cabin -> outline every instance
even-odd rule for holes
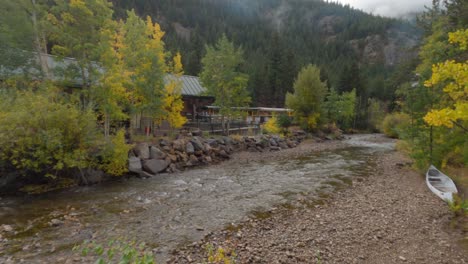
[[[189,120],[196,120],[198,116],[206,107],[212,105],[216,99],[212,96],[206,95],[207,89],[201,85],[199,78],[195,76],[183,75],[179,79],[182,83],[182,89],[181,93],[184,104],[184,109],[181,114]],[[169,74],[166,78],[167,81],[176,77]]]

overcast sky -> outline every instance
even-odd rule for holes
[[[424,9],[424,5],[431,6],[432,0],[334,0],[345,4],[349,4],[353,7],[371,13],[378,15],[395,17],[404,14],[414,11],[420,11]]]

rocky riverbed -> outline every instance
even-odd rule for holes
[[[231,228],[214,232],[201,241],[175,251],[170,263],[200,263],[207,258],[207,247],[217,248],[222,247],[227,254],[233,253],[238,263],[468,263],[467,236],[454,226],[454,219],[446,204],[439,199],[428,190],[422,176],[409,168],[410,161],[400,153],[392,151],[381,154],[377,159],[376,166],[369,177],[356,179],[349,188],[344,188],[326,200],[315,204],[305,203],[301,206],[276,209]],[[260,159],[278,159],[302,154],[312,150],[306,143],[297,148],[280,153],[250,156],[243,154],[234,159],[240,166],[244,163]],[[389,141],[381,136],[375,136],[369,139],[377,145]],[[323,144],[321,148],[334,148],[341,144],[334,142],[329,144]]]
[[[422,176],[415,173],[408,168],[409,161],[394,151],[394,141],[379,135],[353,135],[341,141],[306,140],[294,148],[281,147],[282,151],[270,151],[274,142],[244,140],[244,151],[230,151],[230,159],[211,166],[203,166],[182,172],[166,173],[143,179],[132,178],[118,182],[112,182],[41,195],[0,199],[0,263],[92,263],[94,258],[81,256],[70,249],[88,239],[103,243],[122,236],[146,243],[156,256],[158,263],[201,263],[206,261],[206,246],[221,247],[236,254],[237,263],[393,263],[397,262],[420,263],[466,263],[465,251],[458,245],[464,234],[450,228],[451,215],[445,204],[427,190]],[[184,167],[191,164],[190,155],[184,160],[187,148],[194,143],[183,141],[179,153],[172,147],[157,146],[169,156],[173,150],[178,160],[170,163]],[[210,156],[217,158],[223,147],[209,147],[205,143],[205,150],[194,154],[200,164]],[[142,165],[147,160],[136,151]],[[150,160],[166,160],[156,158],[150,153]]]

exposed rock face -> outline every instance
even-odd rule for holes
[[[382,63],[388,66],[392,66],[401,62],[406,58],[416,56],[415,51],[411,51],[418,43],[418,38],[396,30],[388,30],[386,36],[378,35],[374,35],[368,36],[364,39],[360,39],[352,40],[349,42],[351,46],[363,61],[371,64]]]

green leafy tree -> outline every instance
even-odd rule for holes
[[[355,113],[356,105],[356,94],[355,89],[349,92],[343,92],[342,94],[338,94],[335,89],[331,89],[329,93],[326,98],[326,102],[324,104],[325,111],[328,119],[331,122],[337,123],[341,128],[346,129],[350,128],[353,120],[354,120],[356,112]]]
[[[200,75],[201,82],[208,89],[207,93],[215,97],[215,105],[219,107],[219,110],[222,117],[222,121],[223,133],[229,134],[229,121],[239,113],[233,107],[238,107],[247,106],[250,101],[247,89],[248,76],[238,71],[239,66],[243,63],[243,52],[241,48],[236,48],[233,43],[229,41],[227,37],[223,35],[214,46],[206,46],[206,54],[202,61],[203,69]]]
[[[123,43],[124,39],[123,24],[122,22],[117,23],[112,21],[107,27],[101,30],[100,53],[100,62],[104,70],[100,76],[99,81],[94,87],[93,92],[99,111],[104,120],[104,135],[108,140],[110,133],[110,128],[111,120],[123,120],[128,118],[128,114],[125,110],[129,104],[130,92],[128,88],[130,83],[129,73],[124,64],[124,59],[122,51],[125,48]]]
[[[113,12],[111,7],[111,3],[106,0],[76,0],[72,1],[56,0],[48,15],[48,20],[51,26],[50,40],[55,44],[52,48],[52,53],[61,57],[70,57],[75,59],[77,63],[72,63],[68,65],[63,64],[63,76],[66,81],[75,84],[78,82],[82,85],[82,92],[83,105],[92,104],[95,98],[91,87],[96,84],[101,73],[99,62],[100,56],[100,49],[101,30],[108,25],[112,19]]]
[[[0,65],[3,69],[0,74],[5,78],[10,78],[14,75],[22,77],[35,77],[43,75],[48,77],[49,71],[46,58],[40,55],[47,53],[46,46],[46,32],[44,24],[47,6],[44,5],[44,1],[38,0],[22,0],[14,1],[0,0],[0,4],[1,8],[0,13],[0,42]],[[36,52],[34,56],[32,51]]]
[[[320,80],[320,71],[318,67],[314,65],[308,65],[300,71],[294,84],[294,93],[287,93],[286,98],[286,106],[294,110],[295,117],[304,129],[310,130],[316,128],[321,116],[323,103],[327,92],[326,84]]]
[[[124,46],[122,50],[124,59],[125,66],[128,71],[131,84],[129,88],[131,93],[130,100],[133,113],[139,113],[148,116],[152,119],[151,124],[146,124],[154,129],[154,122],[161,119],[165,114],[162,99],[165,91],[164,76],[168,69],[165,63],[164,43],[162,40],[164,33],[158,23],[153,23],[150,17],[147,18],[146,22],[137,16],[133,10],[128,12],[128,17],[124,26]]]

